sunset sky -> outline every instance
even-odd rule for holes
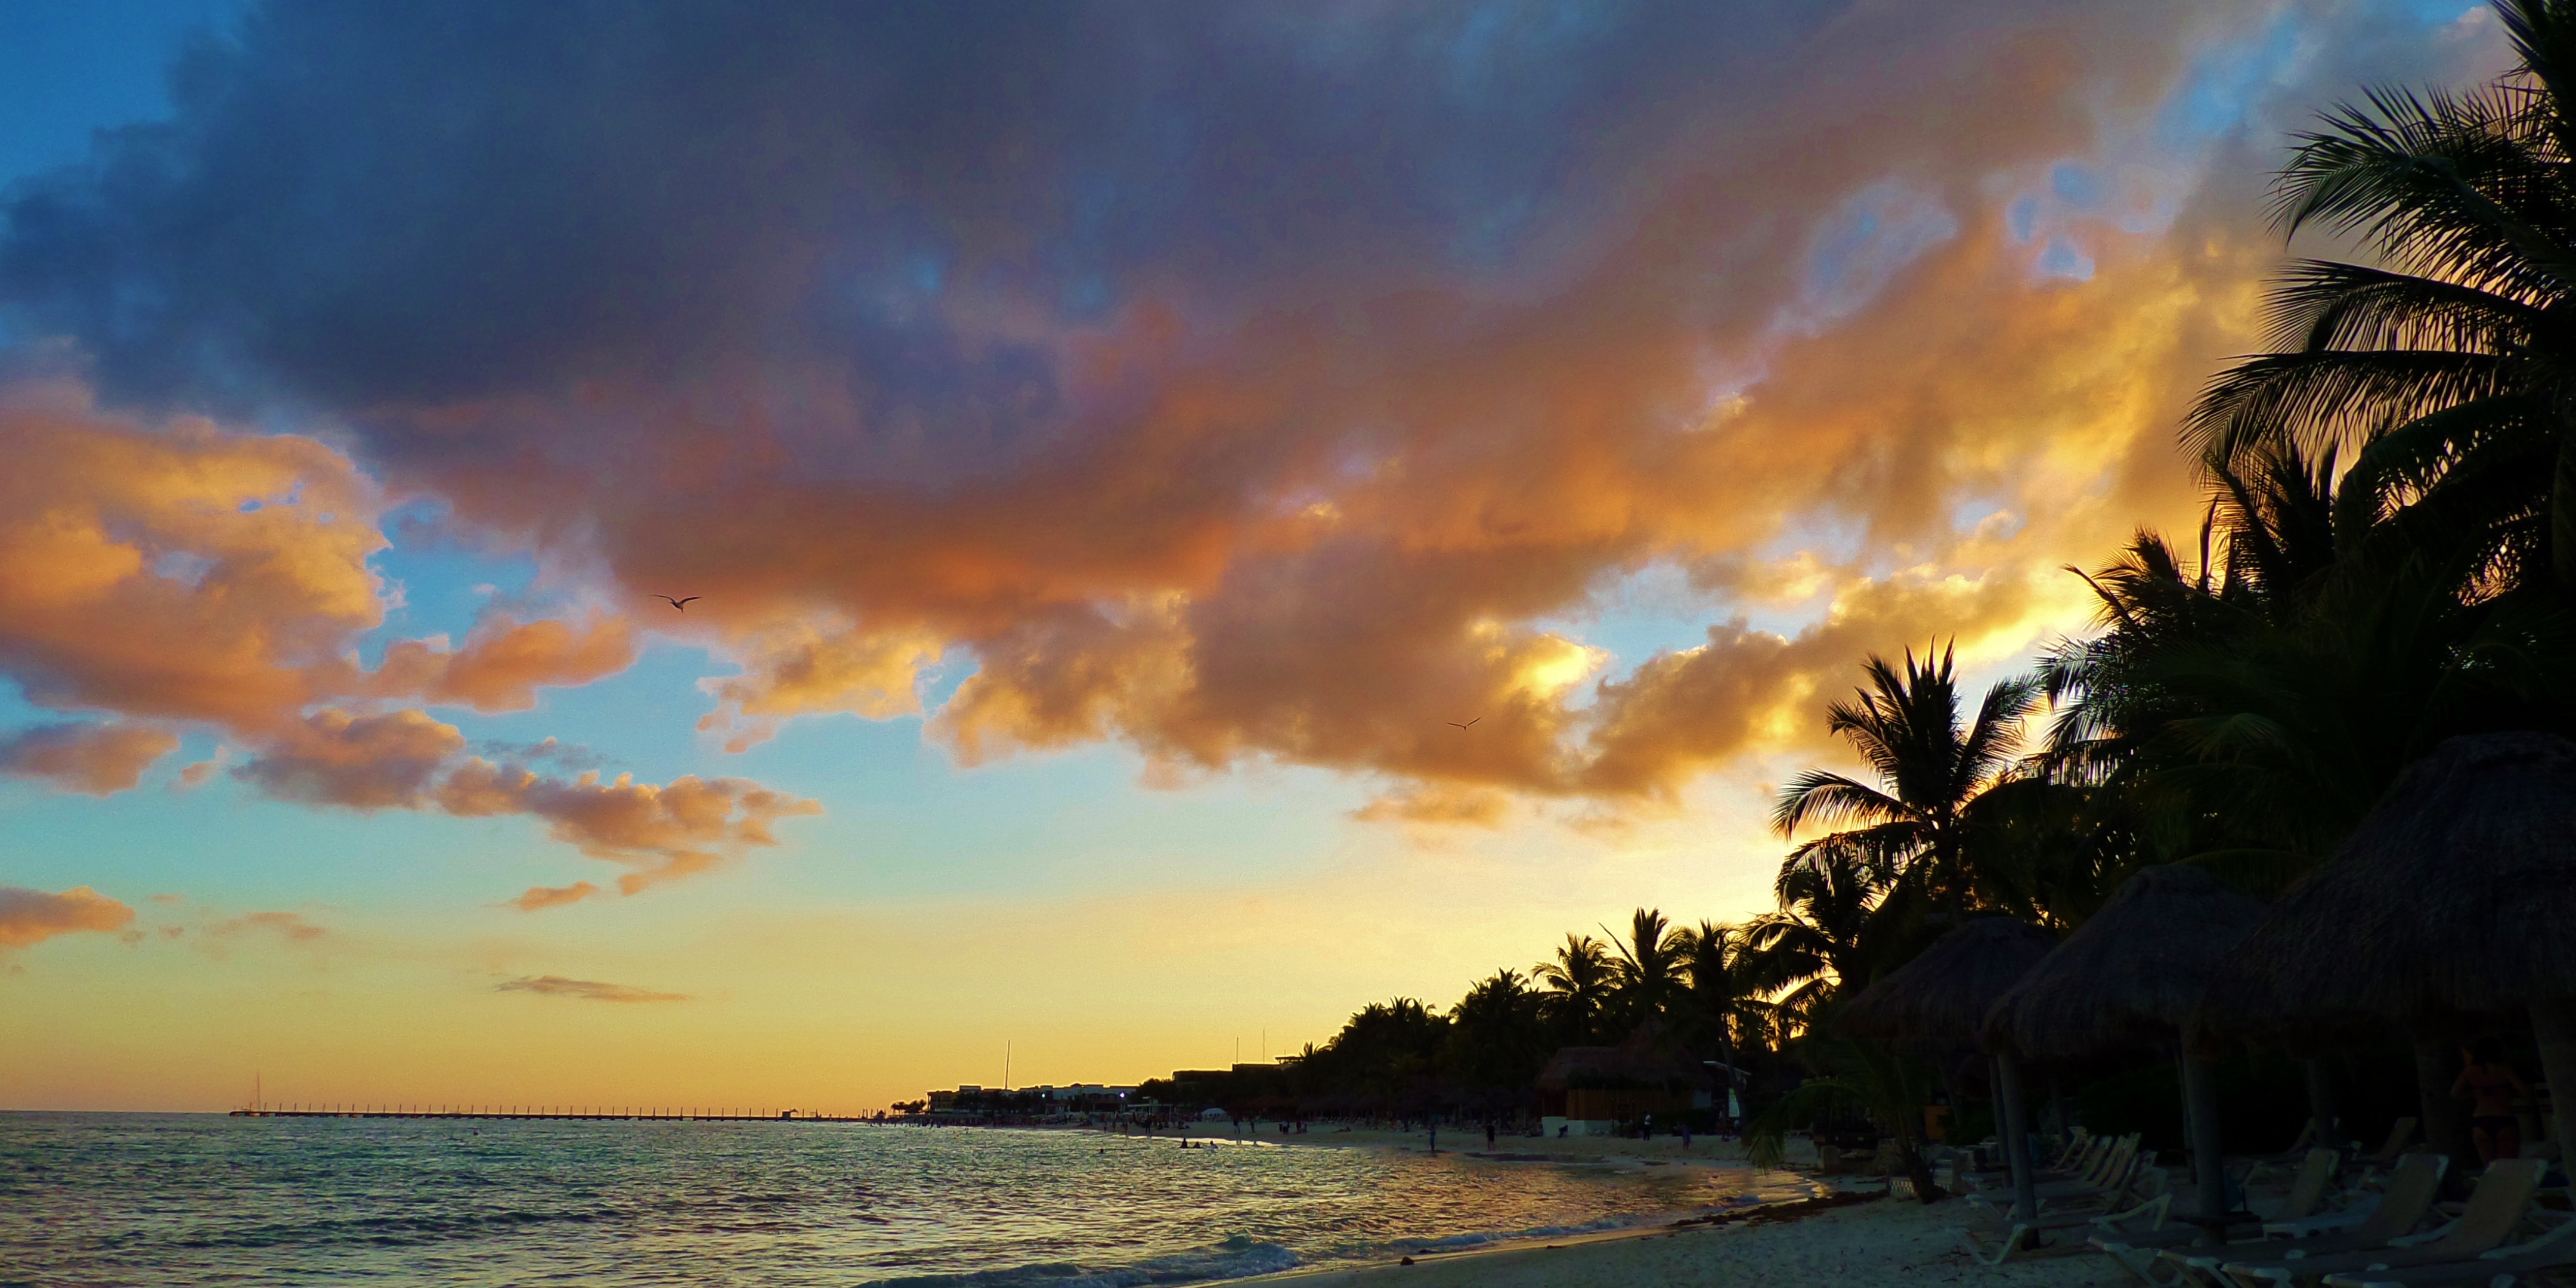
[[[0,1046],[0,1108],[207,1109],[271,1100],[877,1107],[944,1085],[1013,1082],[1126,1081],[1320,1041],[1369,999],[1453,1000],[1471,980],[1646,904],[1693,922],[1762,911],[1783,845],[1764,826],[1773,784],[1834,751],[1821,712],[1867,655],[1951,638],[1980,684],[2088,621],[2082,582],[2136,526],[2198,523],[2176,415],[2221,358],[2255,348],[2260,279],[2284,254],[2263,194],[2289,133],[2368,83],[2467,83],[2505,66],[2493,16],[2464,0],[1150,4],[269,4],[29,0],[0,9]]]

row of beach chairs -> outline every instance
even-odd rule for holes
[[[2534,1206],[2548,1163],[2540,1159],[2501,1159],[2484,1169],[2465,1204],[2450,1213],[2435,1202],[2450,1159],[2442,1155],[2418,1153],[2400,1157],[2372,1201],[2355,1203],[2330,1220],[2287,1219],[2265,1223],[2255,1236],[2214,1247],[2190,1246],[2187,1235],[2156,1248],[2148,1237],[2163,1232],[2104,1229],[2090,1241],[2149,1284],[2225,1288],[2294,1288],[2321,1284],[2328,1288],[2434,1288],[2437,1284],[2506,1288],[2576,1264],[2576,1222]],[[2309,1175],[2332,1172],[2332,1151],[2313,1151],[2292,1196],[2299,1199],[2313,1184]]]
[[[2548,1161],[2531,1157],[2499,1161],[2482,1172],[2465,1204],[2443,1205],[2436,1202],[2450,1161],[2443,1155],[2403,1152],[2416,1123],[2403,1119],[2376,1153],[2351,1157],[2328,1148],[2253,1162],[2242,1180],[2251,1189],[2267,1176],[2285,1185],[2262,1217],[2241,1208],[2222,1229],[2229,1242],[2204,1247],[2198,1223],[2175,1219],[2169,1175],[2133,1137],[2076,1137],[2038,1173],[2038,1211],[2021,1212],[2004,1172],[1955,1173],[1978,1225],[1959,1232],[1975,1259],[1991,1265],[2020,1256],[2097,1250],[2155,1288],[2435,1288],[2440,1285],[2576,1287],[2576,1215],[2537,1204]],[[2066,1231],[2083,1244],[2049,1239]]]

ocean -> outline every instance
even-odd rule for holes
[[[1242,1143],[1184,1150],[1173,1141],[1088,1132],[795,1123],[587,1122],[236,1118],[214,1115],[0,1113],[0,1285],[87,1286],[238,1284],[625,1285],[876,1288],[1095,1288],[1200,1283],[1351,1259],[1466,1247],[1498,1239],[1580,1232],[1810,1192],[1793,1178],[1730,1168],[1635,1168],[1484,1161],[1308,1144]]]

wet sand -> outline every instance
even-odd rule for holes
[[[1414,1263],[1295,1272],[1240,1281],[1289,1288],[1581,1288],[1846,1288],[1854,1284],[1975,1284],[2070,1288],[2120,1284],[2126,1275],[2107,1258],[2087,1251],[1989,1267],[1973,1263],[1958,1249],[1954,1230],[1967,1223],[1966,1204],[1955,1199],[1928,1206],[1906,1199],[1842,1197],[1801,1213],[1757,1210],[1735,1218],[1413,1259]]]

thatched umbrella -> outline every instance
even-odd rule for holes
[[[1845,1008],[1835,1024],[1844,1035],[1912,1045],[1972,1043],[1996,1001],[2058,945],[2054,934],[2008,917],[1984,917],[1966,922],[1942,937],[1920,955],[1867,987]],[[2020,1210],[2026,1215],[2037,1211],[2017,1063],[2008,1054],[1995,1062],[1998,1129],[2004,1137]]]
[[[2329,861],[2286,893],[2240,946],[2234,968],[2213,984],[2195,1024],[2213,1031],[2271,1031],[2393,1019],[2421,1033],[2460,1016],[2528,1010],[2547,1078],[2558,1090],[2555,1133],[2563,1151],[2576,1142],[2576,1065],[2576,873],[2576,744],[2547,733],[2502,733],[2453,738],[2407,769]],[[2429,1059],[2419,1043],[2419,1090],[2429,1109],[2448,1100],[2436,1049]]]
[[[2156,865],[2133,874],[2102,908],[2029,972],[1995,1005],[1985,1029],[1988,1045],[2030,1056],[2065,1058],[2125,1047],[2177,1046],[2183,1028],[2236,948],[2265,916],[2265,904],[2221,884],[2201,868]],[[2207,1059],[2187,1051],[2181,1056],[2187,1125],[2193,1147],[2202,1218],[2214,1231],[2227,1209],[2219,1144],[2216,1101]]]

